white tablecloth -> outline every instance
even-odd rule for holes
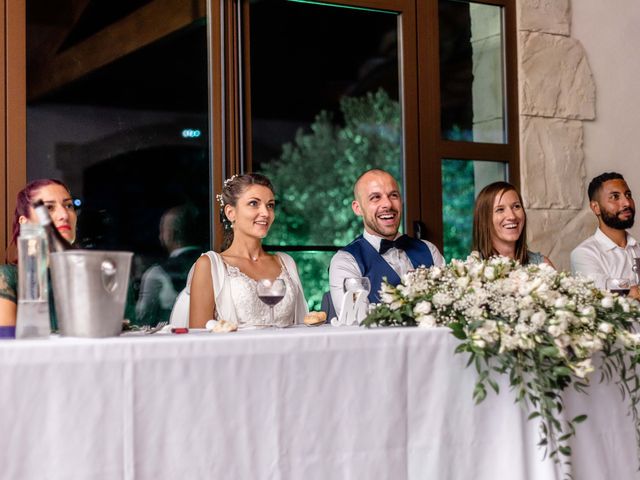
[[[492,393],[477,407],[471,400],[476,371],[465,368],[466,356],[452,354],[457,341],[445,330],[412,329],[301,328],[249,331],[227,334],[157,335],[94,340],[59,338],[36,341],[0,341],[0,478],[21,480],[158,479],[481,479],[561,479],[556,467],[537,447],[536,423],[529,422],[503,380],[500,396]],[[633,423],[615,386],[593,384],[590,395],[568,394],[568,415],[589,414],[588,420],[579,426],[574,448],[573,479],[629,479],[638,477]]]

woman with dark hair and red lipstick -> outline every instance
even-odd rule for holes
[[[11,245],[15,245],[20,231],[20,225],[27,223],[39,223],[32,204],[38,200],[42,200],[48,209],[54,225],[65,239],[73,243],[76,236],[76,226],[77,216],[70,191],[61,181],[53,179],[39,179],[31,182],[18,193],[14,215]],[[16,260],[13,259],[4,265],[0,265],[0,326],[15,326],[17,309],[17,269]],[[52,327],[55,328],[55,320],[52,319]]]
[[[498,255],[507,257],[519,261],[522,265],[546,263],[553,266],[548,258],[537,252],[532,252],[528,250],[526,239],[526,215],[521,196],[514,186],[506,182],[494,182],[481,190],[476,199],[474,212],[473,229],[473,250],[479,252],[482,258],[487,258]]]

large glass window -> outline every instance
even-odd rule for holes
[[[391,171],[401,182],[405,201],[403,230],[420,235],[443,250],[447,258],[463,255],[469,246],[470,210],[476,190],[491,179],[508,178],[518,183],[517,112],[515,70],[515,4],[508,0],[330,0],[316,1],[254,0],[201,0],[184,3],[153,0],[68,2],[68,8],[58,8],[56,2],[27,0],[28,99],[28,178],[57,177],[69,184],[80,208],[78,242],[96,248],[133,250],[135,254],[129,315],[158,320],[169,313],[172,294],[164,296],[161,310],[144,313],[144,276],[168,260],[173,232],[192,232],[182,241],[201,249],[218,248],[222,229],[210,205],[224,178],[243,171],[259,171],[271,177],[277,189],[277,220],[265,242],[268,249],[288,251],[297,259],[310,308],[318,308],[322,293],[328,289],[327,270],[331,255],[362,231],[361,220],[351,211],[352,184],[363,171],[374,166]],[[478,173],[492,165],[493,176]]]
[[[499,6],[449,0],[440,0],[439,5],[441,124],[443,138],[450,140],[457,140],[494,143],[504,143],[506,139],[504,105],[504,57],[502,26],[502,8]]]
[[[44,177],[59,178],[70,187],[78,210],[78,245],[89,248],[133,251],[135,255],[132,267],[131,290],[126,315],[131,320],[147,324],[167,319],[177,293],[184,287],[187,272],[196,257],[210,245],[210,190],[208,130],[208,69],[206,15],[203,2],[199,10],[189,3],[176,10],[170,2],[147,1],[115,2],[90,1],[68,3],[70,9],[58,9],[55,2],[28,0],[27,4],[28,36],[27,172],[29,180]]]
[[[422,130],[436,147],[430,151],[428,143],[423,142],[430,161],[439,168],[430,167],[429,172],[439,172],[441,190],[439,198],[430,197],[431,204],[440,204],[441,219],[430,218],[434,230],[442,230],[443,252],[447,260],[466,257],[471,250],[473,213],[475,198],[480,190],[491,182],[509,179],[517,184],[517,115],[515,98],[514,48],[508,45],[507,38],[513,38],[514,32],[506,30],[507,25],[513,26],[513,5],[507,2],[493,1],[489,4],[460,0],[437,0],[438,9],[437,64],[439,84],[438,93],[439,104],[437,112],[430,117],[440,122],[438,131]],[[436,54],[435,49],[425,47],[426,56]],[[432,181],[423,174],[423,184]],[[422,103],[422,107],[427,109],[433,106]]]
[[[250,114],[247,130],[251,132],[249,155],[251,168],[268,175],[276,186],[278,202],[276,221],[266,241],[272,249],[286,250],[297,260],[310,308],[319,308],[322,295],[328,288],[328,266],[332,254],[362,232],[362,222],[351,209],[353,183],[361,173],[372,167],[388,169],[402,182],[402,111],[400,102],[397,15],[389,12],[276,0],[250,1],[250,60],[248,64],[250,92],[247,97]]]

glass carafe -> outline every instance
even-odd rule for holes
[[[18,298],[16,328],[16,338],[30,338],[47,337],[51,334],[49,311],[47,274],[48,268],[48,248],[44,230],[40,225],[30,224],[21,224],[20,229],[20,234],[17,240],[18,252]]]

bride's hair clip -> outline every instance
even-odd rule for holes
[[[223,183],[223,188],[227,187],[229,183],[230,183],[238,177],[238,176],[239,175],[235,174],[230,177],[231,178],[226,179]]]
[[[220,205],[220,219],[224,229],[229,231],[232,227],[232,223],[226,216],[224,212],[225,203],[225,199],[224,194],[227,189],[227,198],[232,198],[233,196],[229,190],[233,181],[239,176],[236,173],[229,178],[223,181],[222,193],[216,195],[216,198]]]
[[[236,173],[229,178],[223,181],[223,185],[222,190],[224,192],[225,189],[229,187],[229,186],[238,176]],[[222,209],[225,205],[225,201],[224,200],[223,193],[222,193],[216,195],[216,198]]]

